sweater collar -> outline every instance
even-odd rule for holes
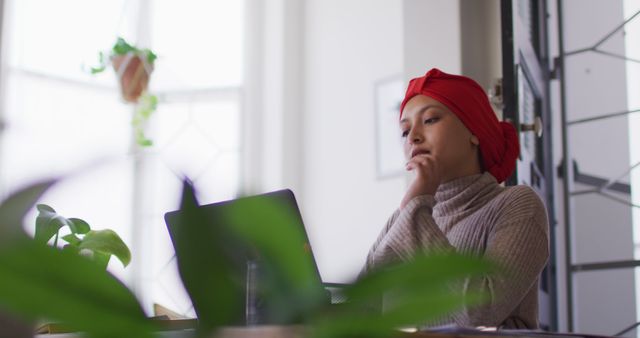
[[[475,200],[493,192],[501,189],[495,178],[488,172],[457,178],[448,182],[440,184],[434,197],[436,202],[437,209],[445,213],[451,212],[461,208],[465,209],[471,206]]]

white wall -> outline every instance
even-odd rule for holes
[[[403,12],[404,16],[404,72],[407,80],[415,77],[424,75],[430,68],[434,67],[446,72],[458,74],[462,73],[462,62],[460,0],[404,0]]]
[[[471,0],[460,0],[460,20],[461,30],[460,35],[462,74],[470,77],[477,81],[484,88],[490,88],[495,80],[502,77],[502,52],[501,21],[500,0],[485,0],[481,1]]]
[[[403,12],[404,16],[404,71],[407,79],[424,75],[428,69],[435,67],[449,73],[462,74],[472,78],[485,88],[489,87],[495,79],[501,77],[502,71],[500,0],[485,0],[481,1],[469,0],[404,0]]]
[[[398,205],[403,195],[405,185],[403,176],[379,181],[376,177],[374,86],[377,81],[403,72],[402,18],[402,0],[307,0],[306,4],[304,32],[304,121],[300,138],[304,143],[303,151],[302,206],[305,219],[323,278],[329,282],[345,282],[355,277],[364,262],[367,251],[388,217]]]
[[[244,158],[244,193],[248,194],[285,188],[292,189],[300,198],[302,193],[302,161],[300,157],[305,141],[301,138],[302,132],[304,89],[303,81],[305,74],[303,67],[304,39],[304,1],[294,0],[247,0],[247,31],[245,72],[244,113]]]
[[[374,86],[378,81],[402,74],[402,0],[352,0],[348,1],[326,0],[249,0],[249,32],[245,104],[246,149],[244,193],[254,193],[284,188],[291,188],[296,195],[324,282],[348,282],[356,276],[363,264],[368,250],[387,218],[399,204],[405,188],[405,179],[402,175],[384,179],[376,178],[376,156]]]

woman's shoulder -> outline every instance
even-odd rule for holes
[[[513,217],[525,217],[544,216],[546,219],[547,211],[544,202],[531,186],[523,185],[516,185],[514,186],[506,186],[503,190],[496,198],[496,202],[504,212]]]

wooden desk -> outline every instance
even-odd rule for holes
[[[449,330],[445,332],[417,332],[413,333],[399,332],[398,338],[503,338],[507,337],[518,338],[575,338],[579,337],[596,338],[614,338],[611,337],[583,334],[571,334],[544,332],[536,332],[512,330],[496,331],[481,331],[470,329],[462,329],[458,328]],[[254,327],[228,327],[211,336],[211,338],[305,338],[305,328],[302,326],[256,326]],[[195,337],[195,333],[194,329],[181,329],[158,332],[157,337],[162,338],[191,338]],[[35,336],[38,338],[77,338],[82,336],[77,333],[60,333],[58,334],[39,334]],[[180,324],[184,326],[187,322]]]

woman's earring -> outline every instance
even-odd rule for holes
[[[474,135],[472,135],[471,140],[470,140],[472,144],[478,146],[479,144],[479,139]]]

